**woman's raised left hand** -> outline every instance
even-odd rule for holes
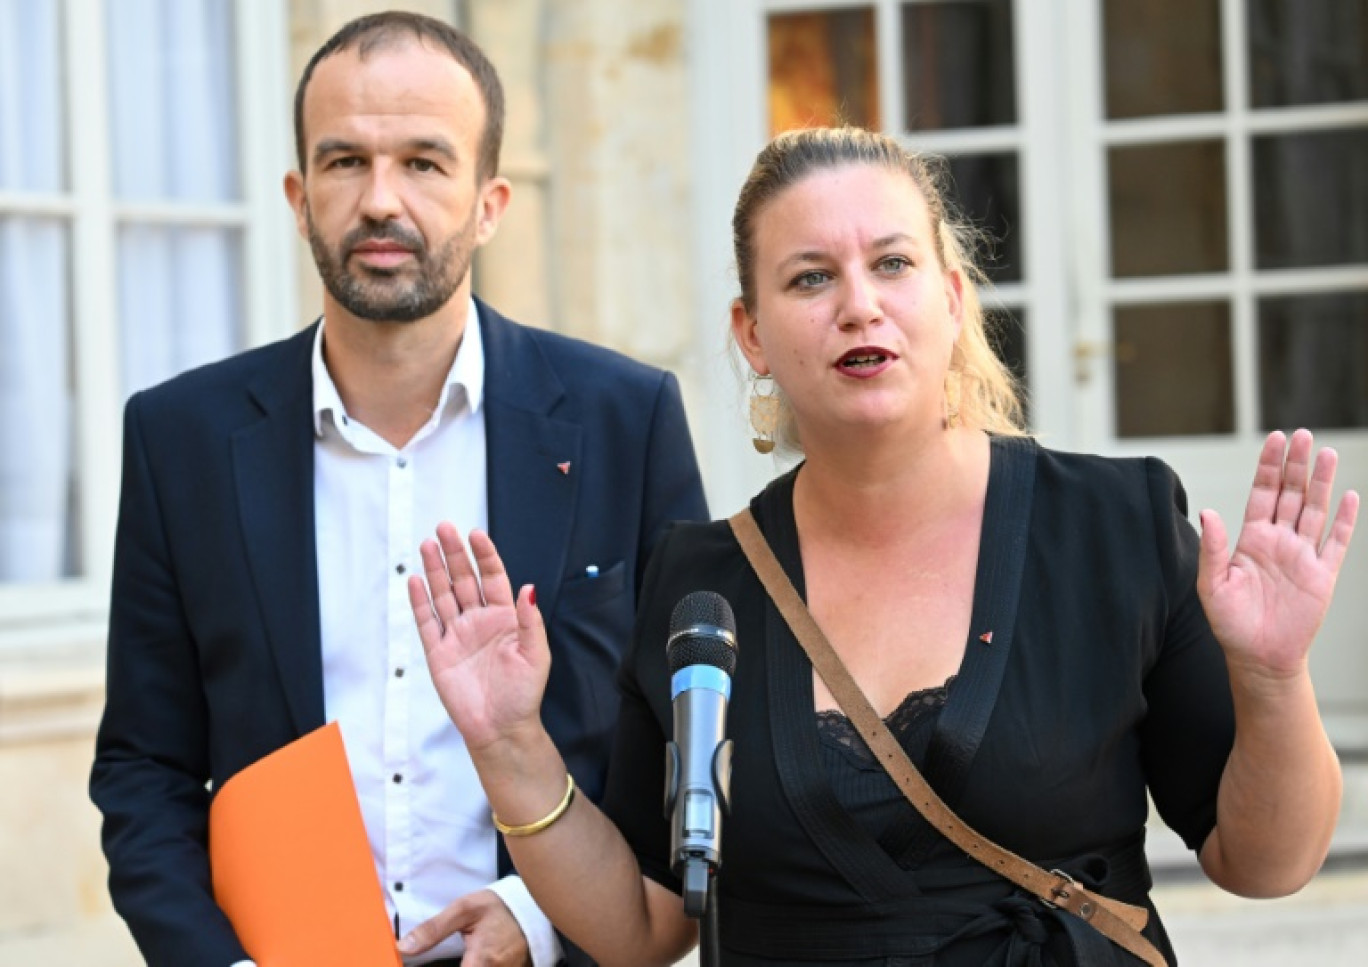
[[[1330,503],[1338,456],[1328,447],[1314,454],[1312,433],[1299,428],[1288,441],[1280,430],[1269,435],[1261,452],[1243,523],[1233,551],[1228,551],[1226,527],[1214,510],[1203,511],[1198,591],[1209,621],[1233,668],[1276,680],[1304,673],[1309,648],[1325,616],[1355,524],[1359,502],[1358,493],[1347,491],[1330,520]]]

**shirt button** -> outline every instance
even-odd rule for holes
[[[404,885],[402,881],[394,882],[394,890],[397,892],[402,892],[404,888]]]
[[[404,668],[400,667],[396,668],[394,674],[396,678],[401,678],[404,676],[405,672]]]
[[[398,574],[402,575],[406,573],[406,565],[402,562],[396,565],[395,569]]]
[[[406,458],[402,456],[396,457],[396,465],[401,469],[405,468],[408,462]]]
[[[397,773],[393,775],[392,780],[396,784],[402,783],[402,774]]]

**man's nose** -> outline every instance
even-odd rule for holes
[[[361,202],[362,209],[361,213],[372,220],[381,221],[392,219],[402,214],[402,205],[395,181],[398,174],[391,165],[383,163],[375,163],[370,170]]]

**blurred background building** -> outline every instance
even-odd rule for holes
[[[996,240],[985,248],[997,345],[1028,387],[1032,428],[1052,447],[1163,456],[1182,473],[1193,503],[1238,521],[1259,441],[1267,429],[1308,425],[1343,454],[1342,486],[1368,491],[1368,0],[427,0],[0,0],[0,965],[79,962],[98,967],[138,963],[130,941],[108,909],[95,815],[83,791],[101,699],[104,624],[119,470],[121,405],[130,393],[189,367],[293,332],[319,313],[318,284],[279,187],[292,158],[292,87],[309,54],[347,18],[393,5],[419,9],[463,26],[491,53],[510,95],[504,166],[515,200],[497,239],[476,260],[476,290],[512,317],[608,344],[681,375],[714,513],[731,513],[776,470],[749,449],[741,388],[726,347],[727,305],[737,289],[730,254],[729,211],[752,157],[772,132],[836,119],[881,129],[947,158],[959,205]],[[1362,533],[1344,570],[1336,606],[1313,656],[1313,671],[1332,736],[1348,764],[1368,761],[1368,541]],[[1335,863],[1349,867],[1368,858],[1368,784],[1355,780]],[[1200,924],[1203,899],[1184,907]]]

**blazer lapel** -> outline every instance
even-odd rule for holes
[[[528,331],[516,326],[485,305],[477,301],[486,365],[485,389],[487,480],[490,532],[515,588],[530,583],[536,586],[541,612],[552,616],[565,567],[579,476],[574,470],[581,457],[582,430],[579,424],[551,416],[565,397],[563,385]]]
[[[295,727],[301,735],[324,724],[324,711],[314,515],[311,351],[316,325],[285,343],[277,364],[261,374],[248,390],[263,412],[262,419],[237,431],[233,437],[233,457],[240,517],[248,561],[269,644]]]

